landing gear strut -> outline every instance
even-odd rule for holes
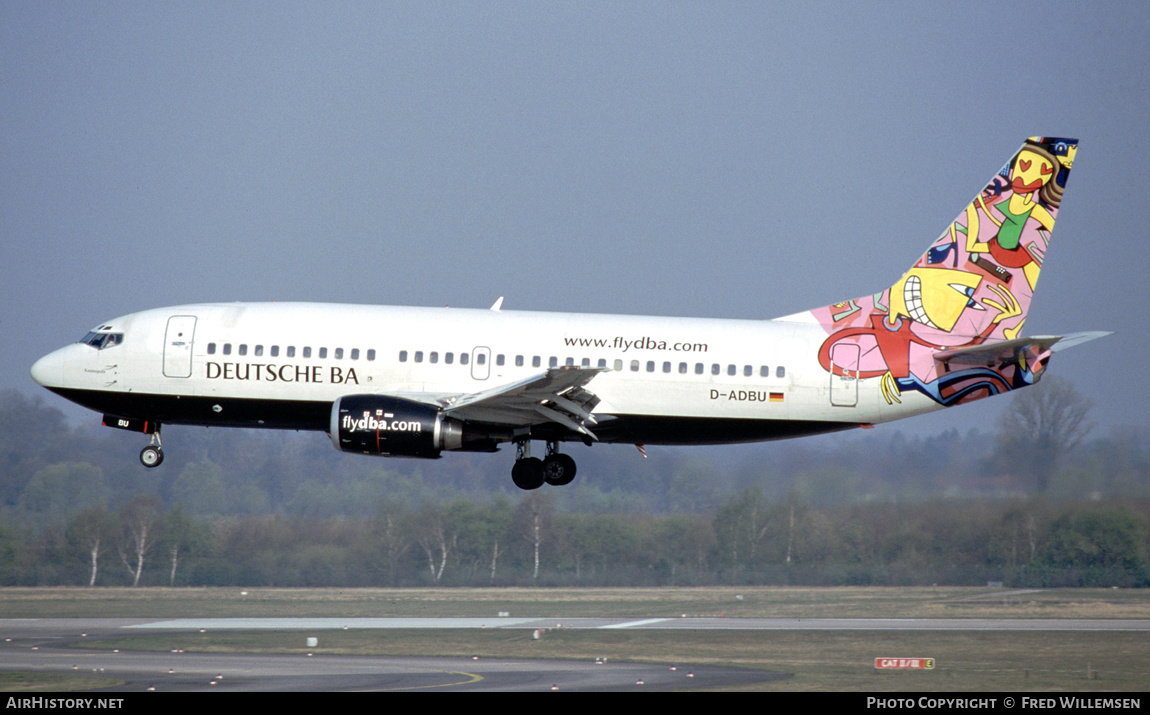
[[[530,456],[530,441],[525,439],[516,442],[517,448],[516,461],[512,470],[512,480],[520,489],[529,490],[537,489],[545,483],[555,486],[567,485],[574,479],[576,472],[576,463],[570,456],[558,452],[558,443],[553,441],[547,442],[547,457],[542,460]]]
[[[158,467],[163,461],[164,457],[159,431],[151,433],[151,443],[142,450],[139,457],[141,462],[145,467],[152,468]]]
[[[543,472],[546,483],[555,486],[560,486],[568,484],[574,479],[576,472],[576,465],[574,459],[567,455],[559,452],[557,442],[547,442],[547,456],[543,461]]]

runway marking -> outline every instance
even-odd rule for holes
[[[653,618],[649,619],[641,620],[602,626],[599,627],[602,629],[617,629],[639,627],[656,624],[672,620],[667,618]]]
[[[37,621],[0,618],[0,629],[44,628],[36,637],[43,637],[56,628],[70,633],[84,622],[90,628],[123,628],[127,630],[204,630],[211,631],[234,630],[306,630],[329,631],[339,630],[472,629],[647,629],[665,631],[684,629],[709,630],[785,630],[968,631],[1000,630],[1032,631],[1150,631],[1150,619],[1057,619],[995,618],[973,619],[921,618],[773,618],[659,617],[628,620],[612,618],[489,618],[467,617],[361,618],[290,618],[204,618],[141,620],[131,623],[129,619],[56,619]]]
[[[365,629],[419,629],[423,628],[442,629],[473,629],[517,627],[529,623],[533,623],[538,619],[510,618],[447,617],[439,618],[419,617],[341,618],[315,617],[292,618],[255,617],[251,618],[204,618],[172,619],[132,624],[126,628],[155,629],[261,630],[300,630],[311,629],[322,630]]]
[[[473,684],[484,680],[484,677],[478,674],[461,671],[422,670],[421,672],[428,673],[445,673],[449,675],[454,675],[465,676],[466,679],[456,682],[427,685],[371,689],[358,690],[354,692],[395,692],[459,686]],[[417,668],[413,670],[421,670]]]

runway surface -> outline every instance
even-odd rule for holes
[[[1150,631],[1150,619],[897,619],[825,618],[809,619],[787,618],[662,618],[636,619],[606,618],[569,618],[520,619],[506,618],[323,618],[177,619],[157,620],[128,627],[153,629],[282,630],[317,629],[472,629],[476,628],[529,629],[665,629],[720,630],[957,630],[1098,631]]]
[[[359,692],[372,691],[576,691],[675,690],[700,688],[725,688],[785,678],[786,674],[713,667],[673,667],[644,664],[568,661],[407,657],[272,655],[82,651],[48,647],[34,653],[14,654],[8,648],[0,649],[0,669],[45,672],[85,671],[124,682],[100,692],[156,690],[160,691]]]
[[[389,691],[419,690],[428,691],[602,691],[724,688],[787,678],[787,674],[730,668],[522,659],[415,658],[364,656],[113,652],[109,650],[71,648],[72,643],[86,639],[157,632],[284,630],[321,633],[341,629],[521,629],[546,631],[556,629],[607,629],[963,631],[1150,631],[1150,619],[948,619],[618,618],[206,618],[182,619],[47,618],[43,619],[0,619],[0,670],[26,672],[91,672],[125,683],[110,690]]]

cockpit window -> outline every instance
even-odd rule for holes
[[[124,333],[97,332],[93,331],[87,334],[80,342],[92,346],[99,350],[116,346],[123,342]]]

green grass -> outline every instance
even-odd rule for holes
[[[27,673],[11,672],[0,672],[0,692],[12,693],[27,692],[69,692],[111,687],[120,684],[119,680],[113,678],[94,676],[89,674]]]
[[[1037,591],[982,588],[918,588],[862,587],[854,588],[726,587],[718,588],[584,589],[474,588],[414,589],[134,588],[0,588],[0,613],[5,617],[321,617],[492,616],[504,610],[516,617],[676,617],[683,616],[773,617],[1062,618],[1150,618],[1150,589],[1061,589]]]
[[[565,630],[557,627],[536,641],[529,630],[383,630],[178,633],[134,636],[84,643],[89,647],[168,651],[174,648],[199,651],[452,656],[491,658],[554,658],[632,660],[688,666],[692,664],[728,665],[792,673],[792,679],[758,685],[755,690],[918,691],[1145,691],[1150,689],[1150,632],[1042,632]],[[512,617],[642,617],[721,616],[729,617],[1150,618],[1150,591],[1102,589],[1027,591],[967,588],[724,588],[720,589],[251,589],[243,596],[240,589],[0,589],[0,612],[7,617],[93,616],[108,617],[284,617],[491,616],[506,610]],[[935,671],[874,671],[875,657],[928,657],[936,659]],[[319,648],[305,648],[306,636],[318,636]]]

